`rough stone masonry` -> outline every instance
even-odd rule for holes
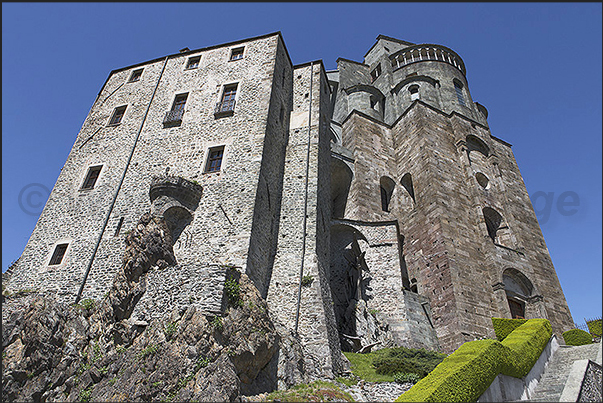
[[[180,52],[112,71],[92,106],[22,256],[4,278],[8,290],[35,289],[68,303],[85,298],[100,299],[108,290],[118,268],[124,240],[142,214],[152,209],[168,222],[174,243],[175,264],[148,276],[148,285],[131,316],[144,322],[189,304],[209,314],[219,311],[227,267],[240,267],[267,301],[271,315],[300,338],[319,374],[330,376],[345,368],[341,349],[356,351],[369,346],[401,345],[451,351],[466,341],[493,335],[490,317],[548,318],[557,336],[572,327],[573,321],[509,143],[494,136],[488,127],[486,107],[472,100],[463,59],[451,49],[437,44],[416,44],[380,35],[361,62],[339,58],[336,70],[326,71],[321,60],[293,65],[280,32],[220,45]]]

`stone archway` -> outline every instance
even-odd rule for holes
[[[355,307],[358,301],[366,298],[367,279],[364,273],[369,271],[364,258],[365,253],[360,246],[360,242],[366,242],[364,235],[351,226],[336,224],[331,229],[331,246],[330,285],[334,306],[336,321],[340,334],[345,334],[355,336],[357,332],[355,321],[349,314],[350,309]]]
[[[349,166],[343,161],[337,158],[331,158],[331,189],[332,211],[332,218],[342,218],[344,217],[350,188],[353,177],[353,173]]]

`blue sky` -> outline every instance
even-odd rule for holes
[[[452,49],[464,59],[472,98],[488,108],[491,133],[511,144],[538,217],[548,247],[575,321],[601,315],[602,296],[601,215],[602,3],[2,3],[2,270],[19,257],[36,223],[47,196],[46,189],[52,189],[91,105],[111,70],[174,53],[185,47],[195,49],[273,32],[281,31],[294,65],[321,58],[328,69],[335,69],[338,56],[360,62],[379,34],[417,43],[439,43]]]

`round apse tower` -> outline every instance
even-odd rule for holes
[[[388,55],[391,71],[391,107],[398,112],[398,116],[406,110],[414,101],[418,99],[447,113],[455,111],[487,126],[487,111],[485,107],[473,102],[469,89],[464,62],[458,54],[445,46],[432,44],[418,44],[405,47]]]

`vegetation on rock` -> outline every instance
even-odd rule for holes
[[[206,316],[192,305],[184,310],[167,312],[163,318],[143,325],[129,320],[135,305],[145,291],[144,275],[154,264],[175,264],[169,230],[163,220],[149,214],[144,216],[126,240],[127,247],[122,268],[117,274],[106,298],[95,303],[84,300],[76,305],[59,304],[51,298],[34,293],[22,293],[4,298],[3,308],[9,313],[2,327],[3,351],[2,361],[3,379],[3,401],[233,401],[243,395],[275,390],[277,379],[276,362],[281,337],[269,317],[265,301],[244,273],[232,278],[225,290],[232,307],[220,316]],[[289,352],[296,345],[294,339],[287,339],[281,355],[288,355],[292,365],[297,368],[300,355]],[[301,378],[291,370],[283,382],[290,386]]]
[[[324,381],[316,381],[309,384],[301,384],[297,385],[292,388],[282,391],[274,391],[267,395],[265,401],[269,402],[273,401],[288,402],[351,402],[356,401],[348,393],[341,390],[338,386],[333,383]]]
[[[351,364],[352,373],[368,382],[394,382],[396,373],[414,373],[420,378],[424,377],[440,363],[447,355],[440,353],[423,349],[414,349],[402,347],[395,347],[377,350],[370,353],[364,354],[345,352],[344,354]]]

